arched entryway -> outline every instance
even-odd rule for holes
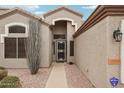
[[[52,48],[53,52],[52,50],[53,56],[53,61],[60,62],[72,62],[74,60],[74,56],[72,52],[74,52],[74,43],[73,44],[73,46],[71,42],[74,42],[73,40],[73,35],[76,29],[75,30],[76,24],[71,20],[72,21],[68,20],[61,20],[61,19],[59,20],[57,19],[53,21],[53,25],[52,26],[51,25],[52,29],[53,45],[52,43],[53,50]]]
[[[53,60],[57,62],[65,62],[67,59],[67,55],[66,57],[67,53],[67,47],[66,49],[67,43],[66,45],[67,39],[67,21],[56,21],[54,26],[53,27],[52,36],[53,34]]]

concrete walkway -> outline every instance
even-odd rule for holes
[[[46,88],[67,88],[68,86],[67,85],[66,74],[64,66],[64,63],[54,63],[54,65],[52,69],[51,73],[48,80],[46,84]]]

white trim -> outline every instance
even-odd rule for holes
[[[4,43],[4,37],[7,37],[9,34],[9,29],[7,29],[11,26],[17,25],[22,26],[26,28],[25,34],[24,34],[26,38],[28,35],[28,26],[27,25],[23,23],[20,23],[16,22],[18,23],[14,22],[12,23],[6,24],[5,27],[5,34],[1,34],[1,43]]]
[[[120,72],[121,76],[121,83],[124,83],[124,20],[122,20],[121,23],[121,31],[123,34],[121,43],[121,47],[120,51],[121,55],[121,66],[119,67],[121,67],[120,71],[121,70]]]
[[[44,17],[44,16],[41,16],[42,20],[46,19]]]
[[[78,24],[74,22],[75,21],[69,18],[56,18],[58,19],[53,19],[52,21],[52,25],[55,25],[55,22],[60,20],[64,20],[68,21],[66,20],[71,21],[72,25],[75,26],[75,33],[77,30],[77,26]]]

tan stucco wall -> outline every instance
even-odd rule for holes
[[[49,23],[52,24],[53,19],[64,18],[68,18],[74,20],[75,24],[76,22],[77,24],[78,29],[82,24],[83,22],[82,23],[82,18],[81,17],[74,14],[65,10],[60,10],[62,11],[59,11],[50,15],[46,17],[45,18],[44,20]]]
[[[0,14],[1,14],[7,11],[6,9],[0,9]]]
[[[120,62],[119,64],[109,63],[111,59],[112,60],[119,60],[121,61],[120,57],[121,47],[121,42],[115,42],[115,40],[113,38],[113,32],[118,29],[118,26],[121,30],[121,20],[124,20],[124,16],[109,16],[107,17],[98,23],[94,26],[89,29],[89,30],[85,32],[75,39],[75,55],[76,61],[75,61],[77,64],[81,69],[88,77],[93,84],[97,87],[112,87],[110,83],[110,78],[115,77],[119,79],[120,81]],[[124,84],[121,84],[119,80],[119,83],[117,87],[124,87]],[[91,73],[88,69],[88,68],[91,69]],[[99,62],[101,63],[98,63]],[[100,74],[101,73],[103,74]]]
[[[117,30],[119,26],[120,30],[121,28],[121,20],[124,20],[124,16],[110,16],[112,17],[108,17],[108,23],[107,27],[108,25],[107,29],[108,27],[107,31],[108,29],[107,33],[108,31],[107,39],[108,43],[107,41],[108,45],[108,51],[109,59],[114,59],[121,60],[120,57],[120,53],[121,49],[120,51],[121,43],[122,42],[115,42],[115,40],[113,38],[113,34],[114,30]],[[113,76],[118,78],[120,80],[120,64],[117,64],[113,65],[115,64],[111,65],[113,64],[108,64],[107,69],[108,67],[107,72],[108,70],[107,75],[108,73],[107,77],[108,83],[108,87],[112,87],[111,86],[109,82],[109,79],[113,77]],[[119,85],[116,87],[124,87],[124,85],[120,84],[120,83],[119,81]]]
[[[51,31],[50,31],[48,26],[44,25],[41,25],[41,67],[49,67],[51,63],[51,59],[52,61],[51,56],[52,56],[51,53],[51,49],[52,41],[51,43],[52,38],[51,35]]]
[[[73,35],[75,31],[75,30],[70,21],[67,21],[67,62],[74,62],[74,56],[70,56],[70,41],[73,41]]]
[[[52,57],[52,34],[53,34],[51,30],[48,28],[50,27],[44,24],[42,24],[41,27],[41,39],[42,37],[41,42],[41,67],[49,67],[51,63],[53,58]],[[25,68],[29,67],[27,65],[26,59],[5,59],[4,56],[4,44],[0,43],[1,50],[2,52],[0,53],[1,61],[1,65],[6,67],[9,68]],[[0,34],[4,34],[5,30],[5,25],[9,23],[16,22],[23,23],[28,25],[28,23],[30,19],[28,17],[24,17],[24,16],[17,13],[15,14],[14,14],[8,17],[4,18],[0,20]],[[52,23],[52,19],[61,18],[68,18],[74,20],[75,23],[77,23],[78,27],[82,24],[82,19],[81,17],[67,11],[63,10],[62,11],[58,11],[58,12],[47,17],[45,20],[46,21],[51,24]],[[68,43],[67,43],[69,47],[70,43],[69,40],[72,40],[72,36],[74,32],[74,27],[71,22],[68,22],[67,27],[69,28],[67,28],[68,30],[67,36],[68,38]],[[67,31],[61,31],[64,29],[60,29],[62,30],[57,32],[58,29],[56,29],[55,33],[61,33],[59,32],[63,33],[67,32]],[[74,57],[67,57],[69,58],[67,62],[72,61],[74,60]],[[70,53],[70,49],[68,46],[67,52],[68,50],[68,56]]]
[[[5,59],[4,56],[4,43],[1,43],[0,41],[0,52],[1,50],[0,55],[0,65],[5,67],[8,68],[18,68],[22,67],[26,68],[27,66],[27,64],[26,59],[16,59],[12,58],[8,59],[9,58]],[[0,34],[4,34],[5,32],[5,25],[13,22],[15,23],[16,22],[23,23],[27,25],[28,25],[28,20],[30,19],[26,19],[28,18],[22,16],[18,14],[15,14],[13,15],[0,20]]]
[[[67,44],[66,42],[67,46],[67,51],[66,49],[67,53],[67,59],[66,57],[68,63],[69,62],[74,62],[74,56],[70,56],[70,41],[73,41],[73,35],[75,31],[74,25],[73,27],[70,21],[66,21],[66,24],[64,25],[61,24],[55,25],[55,27],[52,32],[54,33],[52,34],[65,34],[67,37]],[[55,61],[55,55],[53,55],[53,61]],[[61,22],[61,21],[60,20],[60,22]]]
[[[47,67],[49,66],[51,61],[49,60],[51,60],[49,54],[49,50],[50,46],[49,41],[50,40],[49,33],[50,33],[49,31],[49,27],[43,24],[42,26],[41,24],[41,31],[42,29],[41,34],[42,38],[41,42],[41,46],[43,46],[41,49],[41,67]],[[4,43],[1,43],[0,41],[0,65],[8,68],[25,68],[29,67],[27,65],[26,59],[13,59],[15,58],[7,59],[9,58],[5,59],[4,56]],[[23,23],[27,25],[28,25],[28,23],[30,19],[27,17],[25,17],[21,15],[16,13],[16,14],[11,15],[11,16],[1,19],[0,20],[0,36],[5,33],[5,25],[11,23]]]
[[[59,34],[63,34],[66,33],[67,35],[67,62],[74,62],[74,56],[70,56],[70,40],[73,40],[73,37],[72,37],[75,31],[75,26],[73,26],[71,21],[69,20],[64,20],[67,21],[67,25],[66,28],[67,26],[66,30],[65,27],[64,28],[61,24],[57,24],[56,22],[55,26],[56,24],[56,28],[54,30],[53,28],[53,33]],[[69,19],[73,20],[73,21],[77,26],[78,29],[82,24],[83,22],[81,16],[76,15],[70,12],[65,10],[60,10],[62,11],[58,11],[50,15],[47,16],[47,18],[46,16],[44,20],[49,23],[52,24],[53,20],[57,19],[66,18],[64,19]],[[55,56],[53,56],[53,59],[55,59]],[[59,20],[60,22],[63,20]]]
[[[65,21],[57,21],[59,22],[55,22],[55,24],[52,30],[52,35],[51,33],[52,37],[54,34],[59,34],[66,35],[67,33],[67,22]],[[56,61],[56,53],[55,55],[53,50],[54,46],[53,45],[52,48],[53,61]],[[54,40],[54,38],[51,39]],[[56,52],[56,49],[55,50]]]
[[[67,30],[67,25],[65,20],[65,22],[59,21],[58,23],[57,21],[53,29],[53,34],[66,34]]]
[[[107,18],[104,19],[86,31],[76,38],[75,39],[75,60],[76,60],[75,62],[79,67],[85,74],[93,84],[94,85],[96,86],[94,87],[106,87],[107,85],[107,64],[108,60],[107,47]]]

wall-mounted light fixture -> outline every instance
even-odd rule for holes
[[[122,39],[122,32],[120,32],[119,28],[113,32],[113,38],[114,38],[116,42],[120,42]]]

